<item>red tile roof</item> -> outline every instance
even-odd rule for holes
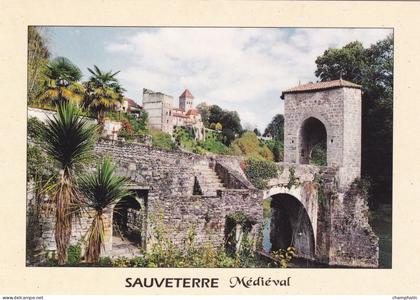
[[[188,89],[186,89],[181,95],[179,98],[194,98],[194,97]]]
[[[175,111],[172,115],[175,117],[188,118],[187,116],[181,113],[177,113]]]
[[[293,93],[316,91],[330,89],[343,87],[354,88],[361,88],[361,86],[351,82],[341,79],[337,79],[339,80],[327,81],[323,82],[309,83],[297,86],[286,90],[282,92],[281,98],[284,99],[284,94]]]
[[[185,114],[188,115],[198,115],[198,111],[195,109],[189,109],[187,113]]]
[[[133,100],[129,98],[125,98],[125,101],[126,99],[128,103],[128,107],[142,108],[143,107],[138,104]]]

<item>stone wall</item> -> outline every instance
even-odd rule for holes
[[[215,161],[221,158],[213,156],[206,157],[182,152],[170,152],[133,144],[113,144],[105,142],[97,145],[97,153],[107,153],[113,155],[119,166],[118,172],[122,175],[129,177],[133,182],[149,189],[147,208],[149,212],[148,231],[149,247],[153,242],[153,226],[162,211],[163,219],[164,228],[170,228],[171,239],[178,245],[182,243],[189,229],[195,229],[198,243],[205,243],[209,242],[214,246],[223,246],[225,223],[227,215],[238,211],[242,211],[261,224],[262,218],[261,193],[257,191],[237,190],[239,188],[251,187],[249,183],[244,179],[240,173],[239,161],[230,164],[229,170],[223,168],[225,176],[229,176],[231,182],[236,182],[236,184],[227,184],[226,187],[237,189],[221,191],[216,197],[209,197],[193,195],[194,178],[199,176],[195,172],[194,165],[206,163],[210,166],[220,164]],[[236,174],[227,175],[234,170],[233,164],[236,168]]]
[[[350,188],[347,192],[338,194],[331,198],[330,204],[331,218],[329,261],[330,265],[341,265],[361,267],[378,267],[379,249],[378,244],[379,240],[372,230],[368,222],[368,208],[365,196],[356,184],[352,184]]]
[[[95,154],[112,156],[117,165],[117,173],[131,179],[130,189],[141,191],[141,204],[142,236],[145,237],[143,247],[149,249],[156,241],[156,228],[163,228],[168,238],[181,248],[189,230],[194,230],[198,243],[219,247],[224,246],[226,218],[237,211],[247,215],[255,224],[252,231],[256,239],[261,239],[260,231],[263,223],[263,199],[270,196],[287,195],[295,198],[302,205],[310,223],[306,223],[307,229],[302,237],[295,237],[299,244],[306,246],[304,256],[327,264],[374,267],[378,263],[378,240],[371,230],[367,220],[367,209],[366,202],[356,185],[347,190],[338,186],[337,179],[339,175],[339,168],[281,163],[277,164],[281,171],[278,177],[269,181],[269,188],[265,191],[256,190],[245,176],[240,166],[241,158],[215,155],[205,156],[182,152],[171,152],[139,144],[110,141],[100,141],[95,148]],[[224,182],[225,188],[218,190],[214,196],[193,195],[194,184],[198,165],[214,170]],[[41,237],[43,250],[55,251],[55,243],[53,233],[54,215],[44,213],[41,219]],[[79,243],[85,235],[91,221],[91,213],[85,212],[80,220],[74,220],[71,244]],[[105,250],[101,255],[112,256],[112,208],[105,213],[107,228]],[[306,243],[313,234],[314,245]]]
[[[218,159],[222,160],[220,156],[203,156],[190,153],[166,151],[142,145],[104,141],[96,145],[95,152],[100,155],[111,155],[118,166],[117,172],[121,175],[128,177],[133,184],[148,190],[147,201],[147,238],[146,249],[154,243],[153,228],[161,222],[168,231],[169,238],[177,245],[181,245],[189,229],[195,230],[198,243],[205,243],[209,242],[215,247],[224,245],[224,233],[226,217],[230,214],[239,211],[243,212],[258,223],[255,230],[262,224],[262,193],[254,189],[249,190],[246,186],[253,188],[242,176],[238,160],[232,162],[228,170],[236,169],[236,173],[229,176],[231,181],[242,182],[243,185],[238,184],[225,190],[219,191],[217,195],[212,197],[207,196],[193,195],[195,178],[200,176],[196,172],[196,165],[208,165],[210,169],[218,164]]]
[[[346,187],[340,186],[338,182],[340,178],[340,168],[326,167],[320,167],[287,163],[278,163],[279,167],[282,171],[278,177],[269,181],[269,187],[264,193],[264,198],[272,196],[273,200],[282,201],[282,197],[292,196],[304,207],[313,231],[315,248],[312,256],[307,255],[308,251],[301,256],[332,265],[367,267],[378,267],[378,239],[372,230],[368,222],[368,210],[366,198],[356,183],[351,184]],[[292,208],[287,214],[296,216]],[[296,239],[295,246],[299,247],[298,243],[307,247]],[[294,224],[296,217],[292,217],[291,224]],[[303,243],[308,243],[309,239],[302,239]],[[309,225],[305,223],[307,228],[306,232],[310,230]],[[308,233],[303,232],[303,238]]]

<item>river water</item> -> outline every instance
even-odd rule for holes
[[[374,232],[376,233],[379,238],[379,268],[392,268],[392,262],[392,207],[384,205],[371,213],[370,223]],[[263,225],[263,251],[269,252],[271,248],[270,233],[271,215],[265,210]],[[294,258],[289,264],[289,268],[331,268],[331,266],[324,264],[315,263],[305,259]]]

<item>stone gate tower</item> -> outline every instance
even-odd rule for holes
[[[340,185],[345,185],[353,181],[356,177],[360,177],[361,159],[361,86],[341,79],[332,81],[303,84],[284,91],[281,97],[284,101],[284,135],[285,151],[284,158],[285,162],[305,164],[309,163],[317,147],[326,148],[326,165],[339,168]]]

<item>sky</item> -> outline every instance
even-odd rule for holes
[[[257,127],[260,131],[264,130],[275,114],[283,112],[283,102],[280,97],[282,91],[302,83],[318,80],[314,74],[316,68],[315,59],[327,49],[341,47],[352,41],[359,40],[366,48],[391,33],[392,29],[271,28],[173,28],[117,27],[50,27],[41,29],[46,38],[53,57],[60,56],[67,57],[81,69],[84,81],[90,77],[87,68],[96,65],[103,71],[120,71],[117,77],[126,90],[125,96],[141,104],[143,87],[174,96],[174,106],[178,106],[178,97],[187,87],[194,96],[194,106],[204,101],[209,105],[216,104],[225,109],[238,111],[244,127],[249,129]]]

